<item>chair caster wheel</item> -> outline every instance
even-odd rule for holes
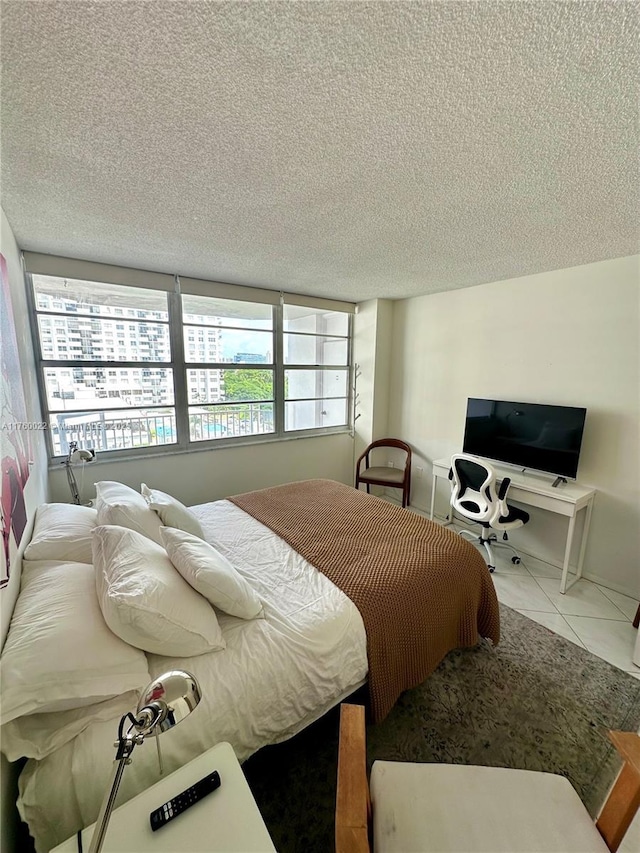
[[[512,563],[518,565],[521,563],[521,558],[517,556],[513,556],[511,559]]]
[[[495,567],[493,566],[489,566],[489,571],[490,573],[494,573],[495,569]]]

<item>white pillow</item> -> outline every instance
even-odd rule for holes
[[[37,509],[32,537],[23,555],[26,560],[58,560],[87,563],[92,563],[92,532],[97,523],[97,511],[93,508],[63,503],[42,504]]]
[[[115,525],[127,528],[142,534],[155,542],[160,543],[160,532],[161,523],[159,517],[148,505],[145,499],[133,489],[123,484],[112,481],[101,481],[96,484],[96,496],[97,524],[102,525]]]
[[[0,675],[2,686],[2,711],[0,720],[3,724],[20,716],[35,713],[62,711],[96,703],[130,690],[141,689],[150,681],[146,657],[140,650],[125,643],[108,628],[101,614],[95,588],[94,566],[82,563],[30,561],[23,563],[22,583],[0,662]]]
[[[139,691],[130,691],[102,702],[70,710],[50,713],[35,713],[15,719],[3,725],[0,729],[2,749],[9,761],[14,761],[22,757],[41,759],[63,746],[95,722],[114,720],[114,731],[116,731],[117,719],[129,711],[135,712],[139,696]]]
[[[185,505],[170,495],[158,490],[148,488],[144,483],[140,485],[142,494],[150,508],[157,513],[162,523],[168,527],[180,529],[203,539],[204,535],[199,521]]]
[[[214,610],[207,601],[186,583],[176,571],[163,548],[135,531],[115,526],[97,526],[93,534],[93,551],[98,597],[105,620],[113,632],[132,645],[156,654],[179,657],[193,656],[226,647]]]
[[[225,556],[208,543],[183,531],[167,527],[161,527],[162,541],[172,563],[185,580],[212,604],[228,614],[245,619],[251,619],[264,614],[261,600],[249,584],[234,568]]]

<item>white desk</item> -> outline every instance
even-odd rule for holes
[[[207,853],[277,853],[232,748],[228,743],[220,743],[116,809],[111,816],[102,848],[103,853]],[[154,832],[150,828],[149,813],[214,770],[219,770],[221,786],[160,829]],[[51,853],[78,853],[77,835],[55,848]],[[88,852],[94,827],[90,826],[82,832],[83,851]]]
[[[562,570],[560,592],[564,594],[581,576],[594,499],[596,492],[594,488],[580,486],[573,482],[564,483],[555,488],[538,476],[509,470],[491,462],[496,472],[499,484],[505,476],[511,478],[511,484],[507,498],[531,507],[537,507],[567,517],[569,521]],[[578,561],[573,580],[568,584],[569,562],[573,541],[577,514],[584,508],[586,512],[580,546]],[[448,476],[451,465],[450,458],[433,461],[433,473],[430,517],[433,521],[438,478],[446,480],[450,498],[450,487]],[[453,519],[453,513],[449,510],[445,524],[450,524]]]

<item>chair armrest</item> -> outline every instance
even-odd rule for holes
[[[503,500],[505,499],[509,488],[511,484],[510,478],[504,478],[501,483],[498,492],[498,499]]]
[[[640,736],[630,732],[611,731],[608,736],[624,761],[623,767],[606,799],[596,823],[596,827],[604,839],[610,851],[616,851],[640,806]]]
[[[365,467],[368,468],[369,466],[369,449],[366,449],[359,457],[356,463],[356,473],[360,473],[360,465],[363,459],[367,458],[366,459]]]
[[[370,813],[370,805],[366,766],[366,743],[364,706],[358,705],[342,704],[340,714],[340,730],[335,825],[335,835],[336,853],[369,853],[368,829]]]
[[[632,732],[610,731],[608,735],[622,759],[631,766],[632,766],[640,778],[640,735]]]

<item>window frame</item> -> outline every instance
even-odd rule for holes
[[[37,383],[43,420],[48,425],[45,431],[49,463],[52,467],[65,461],[66,456],[55,453],[51,425],[52,411],[49,405],[44,371],[54,368],[79,368],[103,370],[165,368],[173,372],[174,405],[143,406],[148,410],[174,408],[177,441],[164,444],[99,451],[97,461],[110,461],[229,448],[243,445],[349,433],[353,432],[353,310],[340,311],[335,302],[328,310],[347,314],[347,365],[306,364],[284,364],[284,301],[282,293],[278,302],[270,305],[272,312],[273,363],[240,363],[232,362],[212,363],[186,362],[184,345],[184,328],[182,302],[179,277],[175,276],[175,289],[163,290],[153,285],[153,278],[148,285],[137,285],[167,294],[168,321],[152,321],[168,325],[171,359],[166,362],[146,361],[70,360],[45,360],[43,356],[38,319],[41,314],[69,318],[73,313],[38,310],[33,277],[37,275],[75,279],[72,275],[61,275],[59,271],[25,270],[25,279],[32,343],[36,363]],[[198,440],[191,440],[189,426],[188,371],[201,369],[273,369],[274,405],[274,432]],[[294,401],[285,399],[285,370],[347,370],[346,423],[342,425],[285,431],[285,403]],[[242,286],[233,286],[234,294],[216,297],[235,301],[258,302],[250,296],[253,288],[247,287],[245,297]],[[304,297],[295,295],[296,304],[305,306]],[[113,284],[121,283],[100,278],[98,283]],[[308,307],[316,307],[314,298],[310,296]],[[89,275],[75,280],[93,280]],[[321,398],[304,398],[318,402]]]

